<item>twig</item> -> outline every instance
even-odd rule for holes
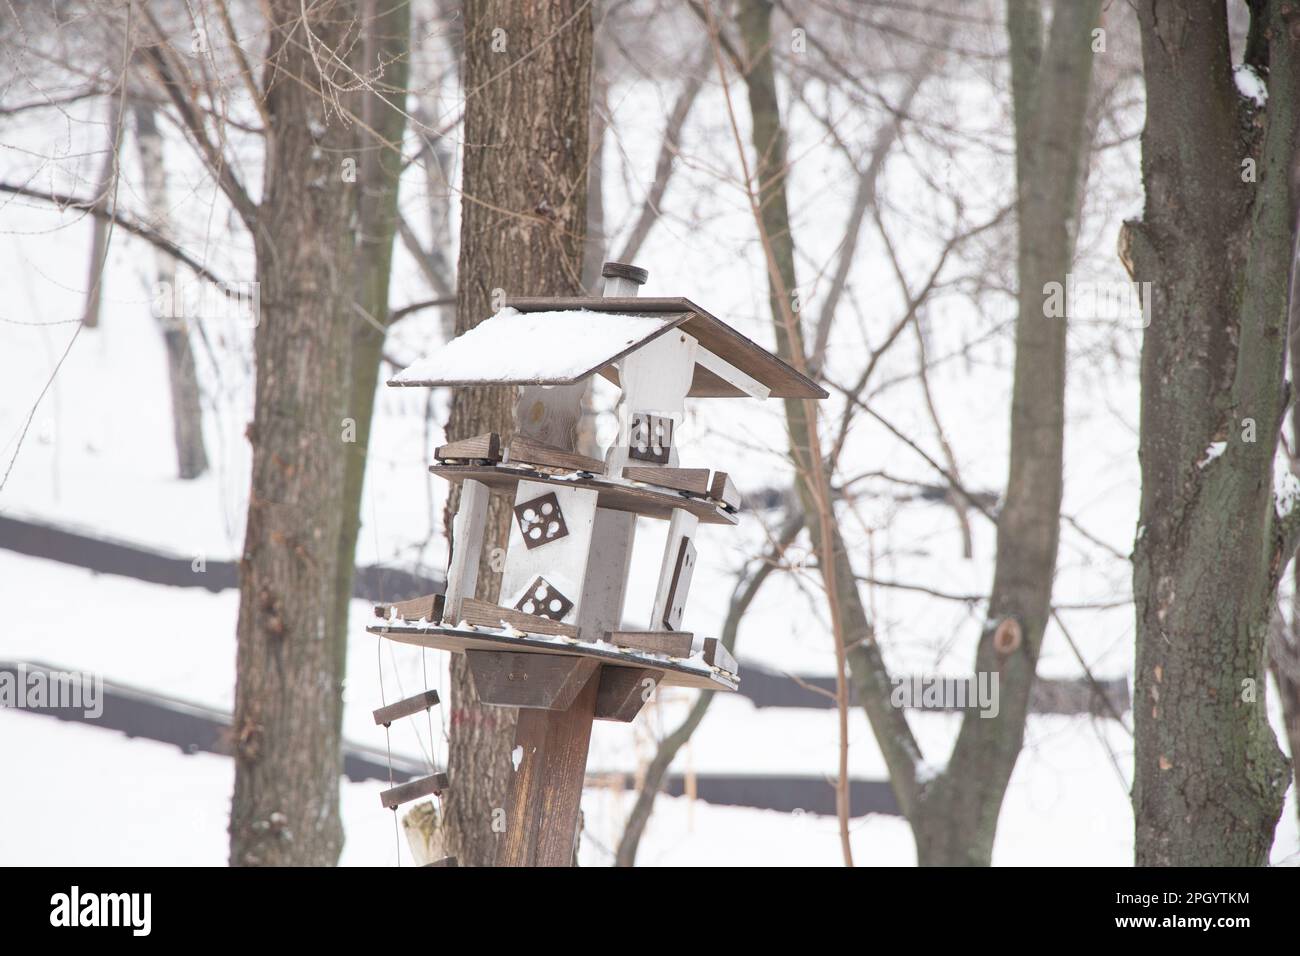
[[[48,202],[64,209],[75,209],[109,221],[126,232],[144,240],[169,255],[195,272],[198,276],[215,284],[228,294],[231,284],[218,276],[184,252],[179,246],[144,225],[110,209],[95,200],[85,199],[47,191],[40,191],[19,185],[0,182],[0,191]]]

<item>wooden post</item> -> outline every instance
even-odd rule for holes
[[[572,866],[592,723],[595,718],[602,668],[594,671],[567,710],[520,709],[514,742],[518,763],[507,795],[506,830],[498,844],[496,863],[500,866]],[[595,509],[594,526],[588,531],[592,560],[578,594],[577,623],[583,636],[593,639],[619,626],[636,517]],[[607,262],[605,295],[634,295],[646,277],[645,271]],[[576,451],[576,435],[566,429],[550,429],[547,436],[555,444],[563,436],[566,450]],[[518,411],[535,410],[534,404],[522,402]],[[547,418],[566,418],[553,412]]]
[[[506,812],[506,830],[497,846],[497,866],[537,866],[568,867],[572,863],[590,736],[595,713],[599,680],[593,675],[567,711],[520,709],[516,728],[515,753],[521,756],[510,784]]]

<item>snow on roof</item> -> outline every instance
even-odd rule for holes
[[[389,384],[416,386],[483,384],[567,384],[582,380],[677,324],[681,317],[669,315],[640,316],[578,310],[521,313],[512,308],[505,308],[452,341],[445,343],[395,376]]]

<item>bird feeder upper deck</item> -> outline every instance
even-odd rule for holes
[[[534,695],[544,681],[495,681],[482,651],[589,657],[608,667],[627,667],[652,673],[654,682],[732,691],[739,685],[736,664],[717,640],[699,639],[682,625],[695,558],[694,534],[699,523],[735,524],[741,499],[727,473],[679,466],[679,427],[687,397],[825,398],[819,385],[688,299],[637,297],[644,270],[607,262],[605,297],[508,298],[496,314],[412,364],[388,382],[394,386],[517,386],[513,434],[507,442],[494,433],[453,441],[437,449],[433,473],[461,485],[445,592],[419,604],[417,610],[384,608],[385,622],[370,629],[387,637],[468,654],[482,703],[555,709],[564,695]],[[637,516],[670,521],[649,621],[630,625],[622,618]],[[582,393],[596,374],[620,387],[618,434],[602,461],[575,450]],[[477,579],[490,493],[512,498],[513,518],[497,602],[479,599]],[[640,705],[626,700],[599,710],[596,716],[629,721]]]

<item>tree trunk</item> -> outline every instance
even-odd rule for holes
[[[1092,63],[1091,32],[1099,16],[1100,0],[1057,0],[1047,48],[1042,47],[1042,13],[1039,0],[1010,0],[1008,14],[1016,135],[1019,282],[1008,485],[998,522],[996,564],[987,622],[976,655],[975,672],[999,674],[999,708],[995,717],[967,710],[947,768],[921,788],[911,821],[920,865],[989,865],[1000,808],[1022,745],[1031,688],[1048,619],[1058,544],[1062,490],[1067,318],[1047,316],[1043,299],[1049,282],[1065,287],[1073,256],[1079,194],[1087,153],[1085,126]]]
[[[270,119],[262,201],[253,221],[262,306],[256,337],[256,412],[248,435],[253,445],[252,484],[240,578],[236,698],[232,731],[236,770],[230,829],[232,865],[334,865],[343,839],[338,806],[342,677],[334,627],[346,461],[342,430],[347,408],[355,298],[353,233],[357,188],[344,180],[342,161],[359,154],[355,128],[330,107],[334,97],[352,106],[351,77],[335,60],[353,47],[357,10],[346,0],[320,0],[306,9],[296,0],[272,0],[267,4],[269,43],[263,86]]]
[[[826,590],[837,657],[837,699],[840,721],[840,765],[835,785],[842,854],[847,865],[851,865],[847,769],[847,682],[852,680],[884,756],[898,800],[905,813],[910,805],[919,750],[901,711],[889,706],[889,683],[839,526],[834,520],[832,491],[826,463],[822,458],[815,410],[811,401],[785,399],[784,404],[791,460],[796,467],[795,484]],[[787,186],[787,142],[779,108],[772,55],[771,0],[742,0],[736,15],[746,59],[745,83],[752,120],[752,147],[755,155],[757,190],[756,214],[767,264],[770,303],[778,356],[801,370],[808,370],[802,330],[791,302],[796,291],[795,248],[789,221]]]
[[[464,5],[465,38],[464,87],[468,93],[465,117],[462,219],[458,271],[458,335],[488,317],[500,302],[494,294],[579,295],[586,209],[592,26],[589,6],[582,0],[520,3],[515,0],[468,0]],[[450,705],[450,791],[444,805],[447,853],[456,855],[462,865],[490,865],[494,860],[509,778],[516,712],[509,708],[482,706],[477,702],[463,654],[452,658]],[[454,440],[489,431],[510,434],[514,388],[462,388],[454,393],[446,438]],[[494,601],[500,578],[492,554],[506,544],[510,502],[494,495],[489,509],[479,596]]]
[[[609,41],[604,34],[602,5],[598,0],[593,5],[593,43],[587,195],[586,231],[584,239],[582,273],[583,288],[589,295],[600,296],[603,286],[602,268],[606,258],[607,241],[603,189],[603,169],[608,120],[610,79],[608,75],[606,47]],[[575,448],[579,453],[596,458],[602,457],[597,438],[599,410],[596,406],[593,384],[589,380],[581,398],[581,411]]]
[[[608,42],[602,32],[593,38],[593,58],[589,140],[590,158],[587,182],[587,219],[582,270],[583,285],[588,294],[600,296],[603,282],[601,271],[606,257],[607,238],[603,194],[603,166],[608,119],[608,99],[610,80],[608,73],[606,46]],[[591,426],[590,419],[585,415],[579,430]],[[600,18],[600,6],[593,4],[594,16]],[[580,447],[581,453],[588,453],[587,449]]]
[[[409,4],[380,0],[365,0],[364,47],[366,70],[384,69],[373,81],[373,89],[362,93],[362,118],[368,130],[354,188],[359,191],[359,223],[356,311],[351,317],[350,390],[345,416],[354,426],[342,446],[345,462],[340,531],[331,640],[336,649],[338,674],[345,675],[349,614],[371,426],[389,316],[389,292],[393,245],[398,223],[398,196],[405,128],[411,25]]]
[[[92,237],[90,257],[88,266],[87,297],[82,323],[86,328],[98,327],[101,310],[103,271],[110,221],[108,216],[96,215],[92,217]],[[121,140],[121,97],[115,95],[108,97],[108,143],[94,197],[95,206],[100,209],[112,211]]]
[[[1269,78],[1267,108],[1261,111],[1235,89],[1224,5],[1143,0],[1138,4],[1148,108],[1141,153],[1146,202],[1142,220],[1125,223],[1124,238],[1137,280],[1150,283],[1152,310],[1142,347],[1140,448],[1142,492],[1134,565],[1137,635],[1134,805],[1138,865],[1261,865],[1266,863],[1290,774],[1266,718],[1264,650],[1277,584],[1295,542],[1296,513],[1277,515],[1271,475],[1286,401],[1283,386],[1288,294],[1295,238],[1292,170],[1300,95],[1300,12],[1291,3],[1254,3],[1246,59]]]
[[[177,460],[178,476],[182,479],[196,478],[208,470],[209,464],[203,437],[201,397],[187,319],[185,315],[156,316],[160,324],[167,354],[173,424],[173,437]],[[138,151],[143,173],[143,184],[150,225],[157,234],[171,238],[170,207],[167,196],[163,141],[158,129],[153,105],[145,99],[138,99],[132,105]],[[176,266],[174,258],[160,250],[155,252],[157,283],[174,291],[177,303],[181,300],[176,284]]]

